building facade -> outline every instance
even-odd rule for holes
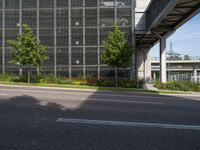
[[[22,66],[10,64],[10,48],[7,43],[7,40],[14,39],[22,32],[22,24],[28,24],[33,29],[34,33],[43,44],[48,46],[47,55],[49,58],[43,65],[40,73],[45,74],[50,74],[58,76],[75,77],[80,76],[84,77],[88,76],[101,77],[113,77],[116,70],[105,65],[101,59],[101,55],[103,51],[103,41],[107,36],[109,31],[111,31],[113,22],[117,23],[126,36],[126,39],[134,44],[135,20],[135,0],[0,0],[0,25],[0,72],[5,73],[26,74],[26,68]],[[121,77],[129,78],[130,74],[130,68],[125,71],[123,70],[119,73]],[[40,71],[36,68],[32,70],[35,74]]]

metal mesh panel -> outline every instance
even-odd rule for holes
[[[86,27],[90,27],[97,26],[97,19],[98,21],[97,13],[97,9],[86,9],[85,12],[85,21]]]
[[[83,26],[83,10],[81,9],[72,9],[71,12],[71,26],[74,27],[79,27]]]
[[[40,25],[39,23],[40,27],[41,28],[50,28],[54,27],[54,12],[51,8],[50,10],[40,10],[40,15],[39,17],[40,21]]]
[[[86,65],[97,65],[98,63],[98,55],[97,48],[95,47],[86,47],[86,55],[85,53],[86,61]]]
[[[1,48],[0,54],[2,51],[3,40],[2,36],[0,36],[0,50]],[[0,29],[0,35],[3,35],[2,34],[2,29]],[[1,58],[0,57],[0,59],[1,59]]]
[[[1,67],[2,63],[2,48],[0,48],[0,67]],[[1,72],[3,70],[0,70],[0,74]],[[0,68],[0,69],[1,69],[1,68]]]
[[[97,67],[86,67],[86,77],[97,77],[98,73]]]
[[[34,10],[23,10],[22,13],[22,22],[23,24],[27,24],[32,28],[37,28],[37,12]]]
[[[69,56],[68,53],[69,55],[68,48],[58,48],[57,51],[57,65],[60,66],[65,66],[69,64],[69,58],[68,60]]]
[[[6,10],[5,13],[5,27],[8,28],[19,28],[17,27],[19,23],[19,11],[17,10]]]
[[[8,9],[15,9],[19,8],[19,0],[5,0],[5,8]]]
[[[56,6],[54,6],[54,0],[21,0],[22,4],[19,4],[20,0],[5,0],[5,41],[11,39],[15,39],[20,30],[21,24],[25,23],[31,26],[36,36],[37,33],[42,44],[48,46],[47,54],[49,58],[43,65],[42,73],[49,74],[54,74],[57,70],[57,75],[66,76],[71,74],[70,69],[72,66],[72,76],[76,76],[83,75],[83,71],[85,67],[86,74],[97,75],[98,71],[96,70],[101,67],[98,64],[98,46],[101,46],[100,54],[103,50],[102,45],[109,32],[112,28],[111,27],[116,18],[118,23],[126,34],[126,38],[131,41],[132,35],[131,25],[132,21],[131,16],[132,18],[131,0],[115,0],[104,0],[99,0],[99,6],[97,5],[98,0],[71,0],[71,7],[69,7],[69,0],[56,0]],[[10,71],[19,72],[19,66],[14,66],[8,63],[10,60],[10,53],[8,48],[6,48],[6,68]],[[113,70],[105,72],[103,67],[102,75],[106,75],[111,76]],[[0,16],[3,14],[1,9],[2,7],[2,0],[0,6]],[[0,17],[0,28],[2,27],[2,17]],[[54,55],[57,50],[56,58],[56,62],[55,64]],[[0,47],[2,44],[2,38],[0,35]],[[71,57],[71,61],[69,64],[69,55]],[[101,65],[106,65],[100,60]],[[20,18],[20,12],[22,12],[22,18]],[[40,5],[36,5],[38,1]],[[22,6],[22,10],[18,9]],[[97,15],[99,9],[99,17]],[[7,42],[6,43],[6,47],[8,47]],[[97,24],[99,19],[99,25]],[[2,35],[1,30],[0,33]]]
[[[70,68],[63,66],[58,66],[57,69],[57,74],[58,76],[62,76],[63,78],[63,76],[68,78],[69,73],[68,70]]]
[[[86,31],[85,39],[86,41],[86,45],[94,45],[92,46],[97,45],[97,40],[98,36],[97,33],[97,29],[95,28],[87,28]]]
[[[108,32],[112,30],[112,28],[101,28],[100,31],[100,44],[103,45],[104,40],[107,38],[108,34]]]
[[[72,35],[71,38],[73,47],[74,46],[78,46],[83,45],[83,29],[81,28],[72,28]]]
[[[73,46],[72,51],[72,65],[83,65],[83,49],[81,48],[76,47],[74,48]]]
[[[68,9],[60,9],[58,10],[57,11],[57,27],[68,27]]]
[[[47,57],[48,55],[48,60],[47,60],[42,64],[45,66],[49,66],[53,67],[54,65],[54,53],[53,49],[49,48],[46,53]]]
[[[74,7],[83,7],[83,0],[71,0],[71,6]]]
[[[51,29],[40,29],[40,39],[41,43],[42,43],[47,46],[52,47],[54,46],[54,29],[53,28]]]
[[[124,26],[122,27],[126,26],[130,26],[132,24],[131,13],[131,8],[118,8],[117,11],[117,24],[120,26]]]
[[[0,28],[2,28],[3,21],[2,17],[0,17]],[[0,10],[0,16],[3,16],[2,15],[2,10]],[[1,9],[1,8],[0,7],[0,9]],[[2,35],[2,34],[1,33],[1,35]]]
[[[97,0],[86,0],[85,2],[85,6],[88,7],[97,7]]]
[[[37,0],[22,0],[22,8],[35,8],[36,10],[37,4]]]
[[[115,76],[115,69],[114,68],[106,67],[101,67],[101,77],[104,78],[114,78]]]
[[[66,7],[68,7],[68,0],[57,0],[57,7],[61,8]]]
[[[83,68],[81,67],[72,67],[72,77],[77,77],[82,78],[83,76]]]
[[[54,6],[54,0],[40,0],[40,8],[53,8]]]
[[[57,45],[58,47],[61,46],[59,47],[68,46],[68,28],[57,28]]]
[[[53,75],[54,70],[53,66],[42,66],[41,69],[41,74],[46,75]]]

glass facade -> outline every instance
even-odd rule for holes
[[[11,64],[10,63],[10,49],[7,44],[7,40],[12,39],[16,39],[17,35],[22,32],[21,25],[26,24],[30,25],[34,32],[34,33],[42,43],[48,46],[47,55],[49,58],[43,65],[41,71],[42,74],[53,74],[58,76],[75,77],[80,76],[84,77],[88,76],[101,77],[105,78],[114,76],[114,68],[111,68],[104,64],[101,59],[101,55],[104,49],[103,46],[103,42],[112,28],[113,22],[116,22],[125,33],[127,40],[132,41],[133,35],[134,19],[133,15],[134,9],[133,4],[133,0],[0,0],[0,24],[0,65],[2,73],[26,73],[26,68]],[[128,69],[124,74],[124,69],[119,73],[121,77],[129,77],[130,72]],[[33,71],[37,73],[37,68]]]

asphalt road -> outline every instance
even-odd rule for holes
[[[0,150],[200,150],[200,96],[196,95],[158,95],[139,93],[117,92],[107,92],[53,89],[26,87],[20,87],[4,86],[0,85]]]

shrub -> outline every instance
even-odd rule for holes
[[[178,81],[174,82],[162,83],[158,81],[155,82],[155,87],[157,87],[159,89],[165,90],[169,90],[184,91],[191,91],[200,92],[200,84],[188,82],[184,82],[182,81],[176,82]]]

